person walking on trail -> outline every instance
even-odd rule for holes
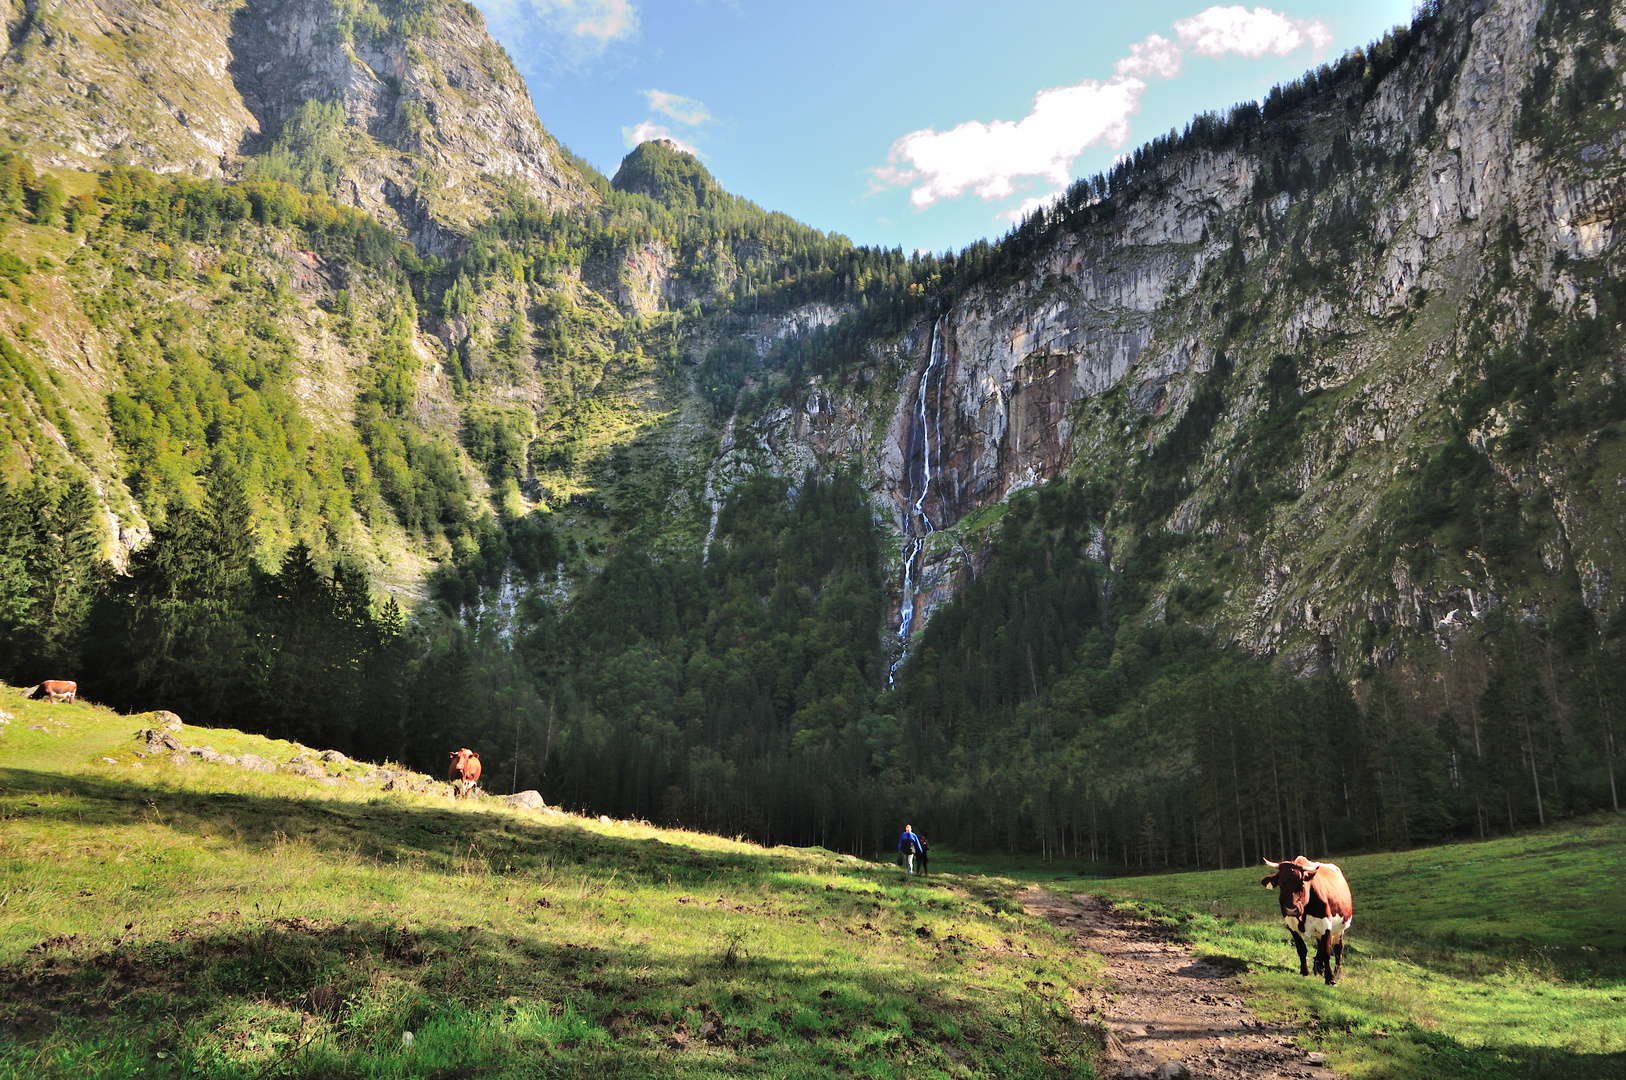
[[[909,873],[914,875],[917,855],[924,849],[920,837],[914,833],[912,825],[906,824],[899,841],[898,850],[903,857],[904,863]]]
[[[928,875],[929,843],[921,836],[917,836],[917,841],[919,846],[918,859],[918,868],[921,875]]]

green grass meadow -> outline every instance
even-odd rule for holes
[[[144,722],[88,705],[47,705],[0,686],[0,709],[15,717],[0,735],[0,1077],[439,1078],[674,1076],[1087,1077],[1097,1044],[1081,1005],[1100,984],[1098,968],[1051,929],[1020,916],[1011,880],[945,875],[924,879],[824,851],[762,847],[646,825],[506,810],[495,799],[468,804],[197,762],[135,761],[132,735]],[[181,741],[285,762],[295,747],[239,733],[186,728]]]
[[[965,872],[983,870],[1037,882],[1057,892],[1093,891],[1175,929],[1196,951],[1239,973],[1248,1003],[1265,1017],[1295,1020],[1310,1032],[1305,1042],[1329,1053],[1330,1065],[1357,1078],[1547,1078],[1615,1080],[1626,1077],[1626,819],[1611,813],[1513,837],[1337,859],[1352,887],[1356,921],[1346,940],[1345,976],[1335,988],[1298,974],[1298,958],[1280,921],[1276,894],[1259,886],[1266,868],[1122,877],[1117,868],[1015,857],[1001,859],[941,858],[942,866]]]
[[[1259,869],[1122,877],[1115,868],[1020,857],[971,858],[937,850],[931,879],[815,849],[770,848],[634,823],[507,810],[496,799],[467,803],[215,765],[135,758],[133,734],[145,722],[86,704],[48,706],[0,686],[0,710],[15,717],[0,733],[0,1077],[439,1078],[672,1076],[1090,1077],[1098,1044],[1088,1004],[1103,990],[1100,967],[1049,927],[1021,915],[1013,895],[1023,885],[1100,893],[1163,923],[1240,976],[1248,1002],[1266,1017],[1292,1019],[1352,1077],[1626,1078],[1626,822],[1613,814],[1490,842],[1341,858],[1357,902],[1344,979],[1335,989],[1303,977]],[[238,732],[185,728],[182,742],[285,762],[297,747]]]

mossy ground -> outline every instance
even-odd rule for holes
[[[1626,819],[1612,813],[1522,835],[1408,851],[1338,858],[1355,894],[1356,919],[1346,944],[1346,975],[1336,988],[1299,976],[1297,958],[1279,921],[1276,894],[1260,887],[1263,868],[1123,877],[1112,867],[1033,859],[973,860],[944,855],[939,864],[965,872],[981,868],[1037,881],[1054,890],[1100,894],[1178,929],[1197,951],[1239,972],[1247,1003],[1267,1018],[1290,1018],[1306,1027],[1308,1040],[1329,1053],[1331,1066],[1356,1078],[1607,1078],[1626,1074]]]
[[[1051,929],[1019,915],[1008,880],[958,875],[917,878],[820,850],[769,848],[631,823],[510,811],[490,801],[465,804],[202,764],[132,763],[132,733],[144,723],[91,705],[48,705],[0,688],[0,709],[10,713],[0,751],[0,1077],[832,1076],[1088,1076],[1095,1043],[1072,1009],[1098,981],[1097,969]],[[240,733],[186,727],[183,742],[284,761],[294,747]]]

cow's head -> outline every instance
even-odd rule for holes
[[[1261,885],[1267,889],[1276,888],[1288,894],[1295,894],[1305,890],[1310,879],[1314,877],[1322,864],[1309,861],[1302,855],[1292,861],[1274,862],[1267,859],[1262,860],[1274,873],[1261,879]]]
[[[461,769],[466,766],[471,759],[478,760],[479,754],[466,748],[463,748],[449,753],[450,759]]]

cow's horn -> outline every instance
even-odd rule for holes
[[[1308,873],[1314,873],[1319,870],[1319,869],[1322,864],[1318,862],[1306,862],[1303,866],[1303,870]]]
[[[1279,868],[1280,863],[1272,861],[1266,858],[1262,858],[1262,862],[1273,869]]]

